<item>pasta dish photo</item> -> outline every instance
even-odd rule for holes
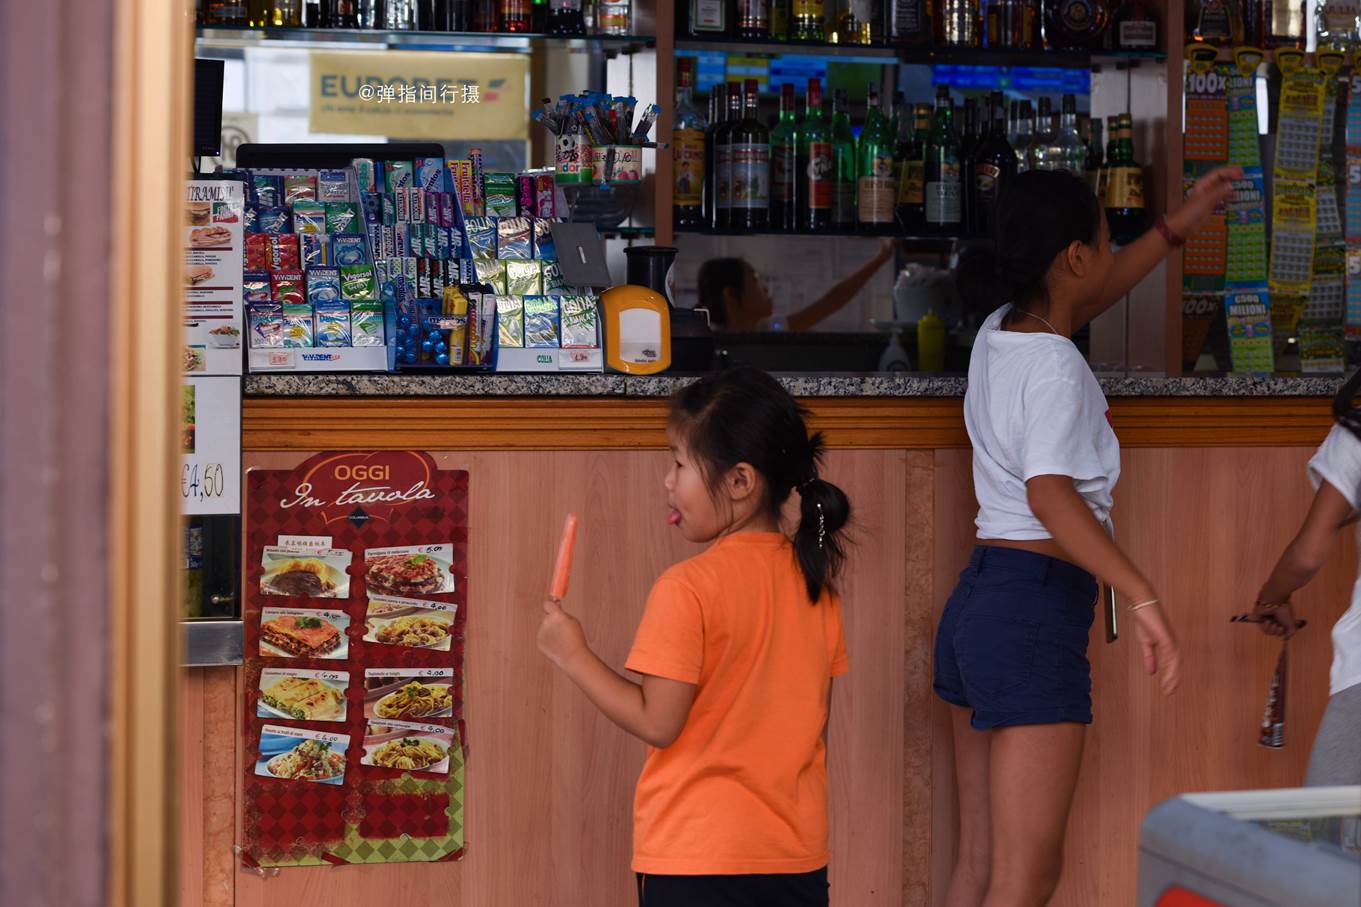
[[[453,702],[451,686],[443,684],[426,685],[414,680],[400,689],[381,698],[376,705],[374,711],[378,717],[392,719],[410,719],[451,715]]]
[[[443,746],[429,739],[408,737],[384,743],[373,752],[371,759],[374,766],[403,770],[418,770],[427,769],[443,761],[449,753]]]
[[[424,616],[412,615],[395,619],[378,628],[373,636],[374,640],[382,644],[416,647],[434,647],[448,640],[450,634],[448,621]]]
[[[428,593],[438,592],[444,589],[445,579],[439,562],[427,554],[396,554],[376,557],[369,561],[365,579],[368,590],[397,594]]]

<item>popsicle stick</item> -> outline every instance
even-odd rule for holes
[[[568,589],[578,523],[577,514],[569,513],[566,518],[549,589],[549,597],[557,602],[565,598]]]

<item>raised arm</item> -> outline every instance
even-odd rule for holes
[[[1103,292],[1097,302],[1074,311],[1073,330],[1079,329],[1125,297],[1174,247],[1157,229],[1149,229],[1138,239],[1118,252]],[[1212,170],[1195,183],[1190,194],[1177,211],[1166,216],[1167,224],[1173,234],[1183,239],[1190,237],[1232,193],[1234,180],[1242,178],[1243,170],[1236,166],[1225,166]]]
[[[810,305],[788,317],[789,330],[799,331],[806,330],[838,311],[851,301],[880,268],[893,257],[894,241],[887,239],[881,243],[878,253],[867,263],[828,290],[823,296]]]

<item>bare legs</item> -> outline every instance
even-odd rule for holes
[[[949,907],[1043,907],[1056,889],[1062,868],[1064,836],[1085,740],[1085,725],[1072,723],[1016,726],[981,732],[970,728],[967,709],[952,708],[960,811],[959,853],[945,903]]]

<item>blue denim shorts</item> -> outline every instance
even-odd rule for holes
[[[1094,618],[1098,584],[1091,574],[1068,562],[1028,551],[977,545],[943,612],[935,643],[934,690],[938,696],[955,705],[972,709],[971,726],[981,730],[1017,725],[1067,722],[1092,723],[1091,674],[1087,653],[1088,637]]]

